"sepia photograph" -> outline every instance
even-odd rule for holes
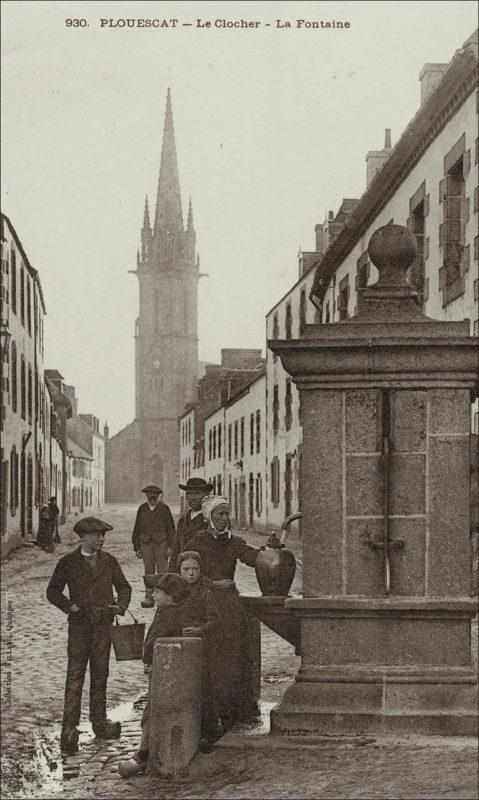
[[[1,795],[8,800],[356,800],[478,800],[478,433],[479,254],[478,3],[472,0],[1,0],[1,510]]]

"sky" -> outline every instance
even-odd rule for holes
[[[94,414],[115,433],[134,418],[134,321],[138,311],[136,260],[146,192],[154,209],[167,87],[171,87],[179,169],[185,222],[188,198],[192,198],[201,271],[208,274],[199,284],[199,357],[217,363],[224,347],[265,347],[265,315],[298,278],[297,252],[314,249],[314,227],[331,210],[336,213],[343,198],[359,198],[365,189],[366,152],[384,147],[384,128],[392,128],[393,145],[420,106],[419,72],[426,62],[447,62],[476,28],[476,2],[396,1],[340,2],[81,2],[5,1],[2,6],[2,209],[10,218],[33,266],[39,271],[47,307],[45,367],[59,369],[68,384],[76,385],[80,412]],[[122,19],[179,20],[174,27],[118,27]],[[349,22],[349,28],[296,27],[298,19]],[[219,28],[215,20],[260,22],[259,27]],[[69,20],[86,20],[86,26],[69,24]]]

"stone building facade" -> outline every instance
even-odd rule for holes
[[[291,289],[266,315],[267,339],[290,339],[300,337],[302,324],[339,322],[355,314],[360,290],[377,279],[376,269],[368,260],[367,246],[372,233],[378,228],[389,223],[407,225],[416,235],[419,251],[410,275],[425,315],[436,319],[451,320],[470,319],[471,333],[478,333],[478,245],[477,230],[478,218],[477,59],[477,37],[476,33],[458,50],[449,64],[426,64],[420,73],[421,107],[395,145],[391,147],[391,131],[386,130],[384,149],[369,151],[366,156],[366,191],[359,200],[344,200],[336,216],[330,211],[323,225],[316,225],[316,250],[299,254],[299,279]],[[267,349],[267,523],[276,527],[291,512],[300,510],[299,488],[302,466],[302,429],[298,393],[275,355]],[[475,429],[478,423],[475,410]]]
[[[186,228],[184,228],[170,93],[168,89],[155,215],[152,227],[147,199],[145,203],[141,242],[135,270],[139,286],[139,315],[135,324],[135,421],[106,442],[107,468],[106,492],[108,501],[123,502],[138,501],[143,484],[154,483],[163,487],[164,501],[175,504],[178,500],[180,471],[178,444],[178,419],[186,404],[194,398],[198,372],[197,321],[197,291],[200,274],[191,200],[189,206]]]
[[[22,542],[32,541],[36,536],[39,508],[48,498],[50,486],[49,463],[49,401],[43,380],[44,332],[45,304],[38,272],[32,267],[20,239],[9,218],[2,214],[1,219],[1,406],[1,483],[2,487],[1,536],[1,551],[3,556]]]
[[[205,364],[205,372],[198,382],[196,390],[197,394],[196,400],[186,406],[179,420],[180,479],[183,484],[190,477],[198,477],[207,478],[213,467],[210,462],[213,458],[209,448],[210,435],[206,428],[206,420],[217,411],[222,415],[224,405],[263,371],[264,363],[259,349],[230,348],[221,350],[221,364]],[[215,441],[222,447],[222,433],[215,432]],[[215,490],[218,490],[218,481],[215,473]],[[224,467],[222,467],[218,475],[224,475]],[[224,490],[224,481],[220,480],[221,489]],[[182,497],[181,504],[182,510],[184,506],[184,497]],[[220,457],[216,454],[215,459]]]
[[[213,485],[213,494],[224,494],[230,499],[233,522],[237,528],[264,529],[266,520],[265,487],[266,448],[265,427],[266,379],[264,366],[205,420],[205,476]]]

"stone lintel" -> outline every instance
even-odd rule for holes
[[[448,339],[452,337],[469,337],[470,327],[470,321],[466,319],[461,321],[444,321],[432,320],[422,315],[422,320],[406,321],[368,322],[351,320],[340,322],[324,324],[307,324],[302,327],[302,338],[314,341],[352,339],[370,339],[405,338],[409,339],[420,338],[433,338]],[[292,340],[277,340],[279,343]],[[274,339],[271,344],[275,343]]]
[[[385,340],[308,340],[278,341],[270,343],[271,349],[280,355],[283,366],[299,388],[314,388],[311,383],[329,384],[320,388],[362,388],[366,386],[414,386],[418,388],[445,387],[469,388],[474,392],[477,385],[477,356],[478,340],[472,337],[455,337],[447,340],[439,338],[433,339],[419,339],[393,338]]]
[[[430,666],[421,668],[420,666],[382,665],[370,664],[362,665],[354,664],[342,665],[335,664],[334,666],[326,665],[318,665],[306,667],[301,667],[296,677],[296,681],[327,683],[399,683],[445,684],[452,684],[461,683],[475,685],[477,681],[477,676],[474,669],[469,666],[451,667],[438,667]]]
[[[473,618],[478,612],[478,598],[427,598],[394,596],[386,597],[366,597],[344,596],[332,597],[302,597],[286,598],[285,603],[285,609],[291,609],[298,617],[327,617],[331,616],[350,617],[390,616],[431,617],[447,618],[451,617],[460,618]]]

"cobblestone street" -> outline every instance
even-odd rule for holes
[[[62,542],[52,555],[35,548],[22,548],[2,564],[2,739],[4,790],[12,797],[40,796],[39,792],[66,791],[65,778],[75,778],[80,768],[85,779],[113,756],[129,746],[128,728],[138,734],[138,721],[128,724],[128,716],[135,716],[134,703],[145,694],[146,682],[140,662],[116,662],[112,651],[108,689],[109,718],[124,720],[124,735],[118,743],[101,743],[94,738],[88,719],[88,674],[85,682],[81,732],[80,754],[62,761],[58,747],[66,665],[67,622],[63,614],[45,600],[46,587],[58,558],[78,544],[78,537],[72,531],[73,523],[68,523],[60,529]],[[105,549],[117,557],[133,589],[130,609],[136,618],[148,624],[152,617],[151,611],[142,609],[140,603],[143,596],[142,564],[134,555],[131,544],[131,534],[136,508],[132,506],[112,506],[100,515],[115,527],[106,540]],[[270,706],[297,669],[297,658],[292,647],[263,627],[263,675],[265,701]],[[249,594],[260,594],[253,570],[240,565],[237,575],[241,592]],[[265,538],[251,533],[246,536],[251,543],[262,543]],[[45,790],[45,774],[51,778],[50,788]]]
[[[61,529],[62,543],[52,556],[34,548],[20,550],[2,564],[2,725],[3,797],[9,798],[177,798],[445,798],[477,798],[476,747],[471,739],[364,737],[320,737],[314,740],[263,736],[268,730],[270,708],[278,702],[300,663],[291,646],[262,626],[262,724],[235,729],[216,745],[212,754],[196,756],[186,779],[170,782],[145,775],[123,782],[117,774],[118,759],[137,748],[146,684],[140,662],[116,662],[112,654],[108,690],[109,717],[122,721],[122,738],[113,742],[101,742],[94,737],[87,717],[88,677],[85,687],[79,754],[63,759],[58,748],[66,662],[66,618],[45,600],[45,587],[58,558],[78,543],[70,523]],[[150,622],[151,611],[140,609],[143,588],[141,565],[132,552],[130,538],[134,507],[110,507],[102,516],[114,526],[105,547],[118,558],[133,588],[131,610],[138,619]],[[240,566],[237,577],[242,594],[259,593],[253,569]],[[251,543],[261,543],[265,538],[251,532],[244,534]],[[298,574],[292,591],[299,592],[300,582]]]

